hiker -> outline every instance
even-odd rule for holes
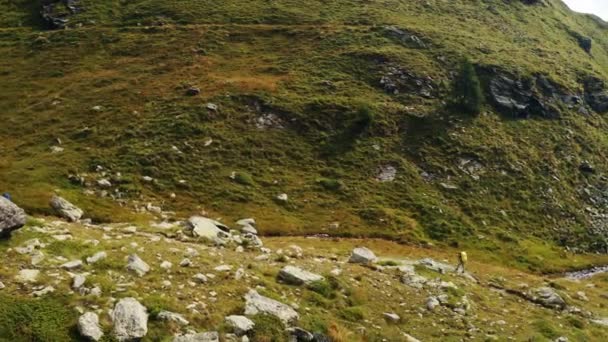
[[[13,201],[12,200],[10,193],[6,192],[2,194],[2,198],[3,197],[9,200],[9,201]]]
[[[467,254],[465,251],[461,251],[458,258],[459,260],[459,262],[457,266],[455,271],[458,272],[461,270],[460,272],[463,273],[465,273],[465,265],[467,261]]]

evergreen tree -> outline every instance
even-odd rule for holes
[[[469,114],[479,114],[483,101],[483,95],[480,82],[474,67],[469,60],[464,60],[461,65],[461,69],[454,85],[454,96],[455,104],[462,110]]]

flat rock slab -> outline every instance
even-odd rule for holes
[[[280,319],[287,326],[294,324],[299,318],[298,313],[291,307],[275,300],[261,295],[256,290],[250,290],[245,296],[246,303],[245,308],[245,315],[250,316],[261,314],[266,314],[274,316]]]
[[[288,284],[297,285],[309,285],[314,282],[324,280],[324,277],[304,270],[294,266],[286,266],[278,272],[278,278]]]

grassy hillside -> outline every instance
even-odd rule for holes
[[[79,0],[82,11],[69,17],[68,30],[46,30],[38,14],[38,1],[0,1],[0,142],[0,191],[10,191],[15,201],[32,213],[47,213],[50,194],[57,190],[79,205],[96,221],[132,220],[132,201],[149,202],[181,215],[204,211],[228,220],[255,215],[264,234],[298,234],[325,233],[334,235],[385,237],[411,243],[430,243],[490,251],[493,258],[537,270],[567,267],[559,262],[565,247],[588,251],[606,250],[606,230],[590,215],[603,213],[607,141],[605,116],[591,111],[585,115],[566,108],[559,119],[516,120],[495,110],[488,100],[479,116],[466,115],[449,106],[452,82],[463,57],[471,60],[479,71],[494,68],[528,79],[541,74],[573,94],[582,93],[581,79],[589,75],[608,80],[608,38],[600,20],[570,12],[561,2],[554,0],[528,5],[516,0],[392,1],[142,1]],[[398,94],[387,91],[381,80],[387,76],[406,79]],[[393,182],[377,181],[378,172],[390,166],[397,171]],[[579,47],[575,34],[592,38],[591,54]],[[101,178],[109,178],[113,186],[105,192],[94,183]],[[578,170],[584,160],[595,167],[593,175]],[[398,28],[418,39],[397,37],[389,26]],[[186,96],[189,86],[201,88],[199,96]],[[289,195],[286,204],[275,199],[281,192]],[[89,185],[69,180],[78,173]],[[154,177],[154,182],[143,181],[142,176]],[[53,154],[52,146],[64,148]]]

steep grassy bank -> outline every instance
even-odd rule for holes
[[[416,244],[431,243],[484,251],[514,266],[546,271],[567,267],[559,262],[565,247],[586,251],[604,251],[606,232],[591,213],[602,213],[606,156],[606,120],[602,114],[563,108],[560,118],[516,120],[495,110],[488,99],[480,116],[465,115],[448,106],[453,78],[463,57],[471,59],[479,71],[495,68],[515,74],[525,81],[541,74],[574,94],[583,93],[581,79],[591,74],[605,80],[608,57],[605,27],[591,18],[571,13],[558,1],[546,1],[547,5],[525,5],[518,1],[394,1],[376,2],[256,1],[220,3],[203,1],[79,1],[83,11],[71,17],[68,30],[45,31],[32,6],[17,2],[2,3],[0,53],[1,84],[0,103],[0,190],[11,192],[16,202],[32,213],[47,213],[50,194],[57,189],[84,208],[97,222],[133,220],[130,201],[150,202],[183,216],[203,210],[228,221],[255,215],[265,234],[301,234],[324,233],[339,236],[383,237]],[[573,32],[593,39],[590,55],[581,48]],[[380,172],[394,167],[394,181],[378,182]],[[184,94],[191,85],[200,88],[201,94],[192,98]],[[113,186],[102,190],[95,181],[107,177]],[[584,160],[594,167],[595,174],[578,170]],[[109,195],[126,199],[127,208],[119,208]],[[289,196],[287,203],[275,199],[281,192]],[[397,94],[387,81],[397,82]],[[51,146],[64,148],[53,154]],[[387,25],[403,29],[397,33]]]

